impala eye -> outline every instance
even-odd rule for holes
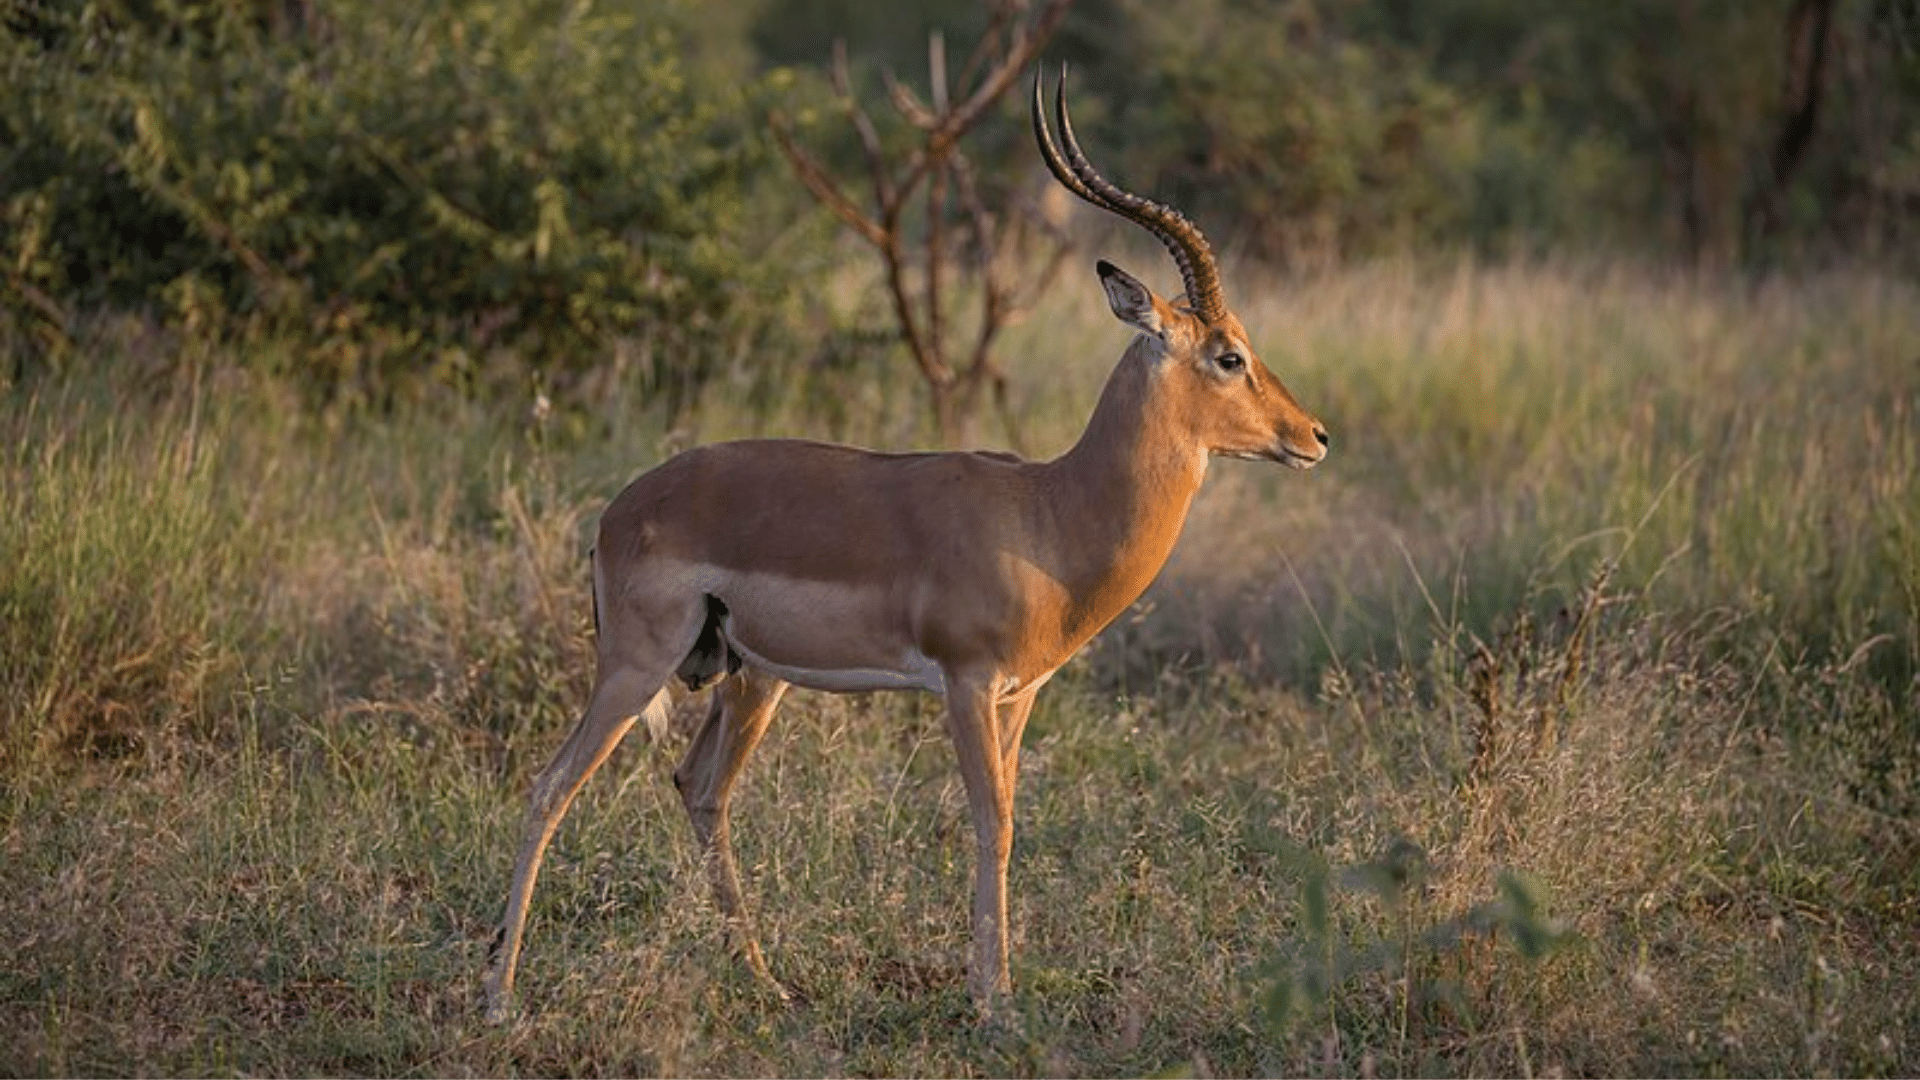
[[[1229,352],[1216,357],[1215,363],[1225,372],[1236,372],[1244,368],[1245,360],[1239,353]]]

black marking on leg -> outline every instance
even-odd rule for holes
[[[728,612],[726,605],[716,597],[707,595],[707,617],[692,648],[676,669],[676,673],[690,691],[700,690],[737,671],[741,665],[740,659],[729,648],[720,627]]]

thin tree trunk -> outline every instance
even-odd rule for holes
[[[1760,253],[1777,234],[1782,223],[1784,199],[1793,177],[1801,166],[1817,130],[1831,31],[1834,0],[1797,0],[1787,16],[1784,43],[1782,113],[1767,170],[1754,185],[1743,213],[1745,238],[1749,257]]]

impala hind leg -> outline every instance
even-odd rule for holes
[[[705,860],[717,903],[735,947],[756,977],[784,1002],[791,997],[772,975],[759,949],[742,894],[730,838],[730,803],[733,787],[749,755],[763,737],[788,683],[747,667],[716,687],[707,718],[673,776]]]
[[[998,711],[998,724],[1004,775],[1010,791],[1017,790],[1019,761],[1024,729],[1037,697],[1036,693],[1028,693],[1026,696],[1002,703]]]
[[[505,916],[490,949],[490,969],[485,983],[488,1019],[498,1023],[511,1015],[513,982],[531,897],[545,850],[576,795],[643,713],[652,707],[674,669],[696,639],[705,612],[699,606],[688,606],[685,614],[665,619],[666,632],[615,635],[603,627],[598,671],[593,691],[583,716],[532,785],[528,811],[512,877]],[[607,643],[616,640],[623,646],[617,653]]]

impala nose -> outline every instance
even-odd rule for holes
[[[1321,424],[1317,422],[1313,426],[1313,432],[1314,436],[1322,448],[1325,449],[1330,447],[1330,437],[1325,427]]]

